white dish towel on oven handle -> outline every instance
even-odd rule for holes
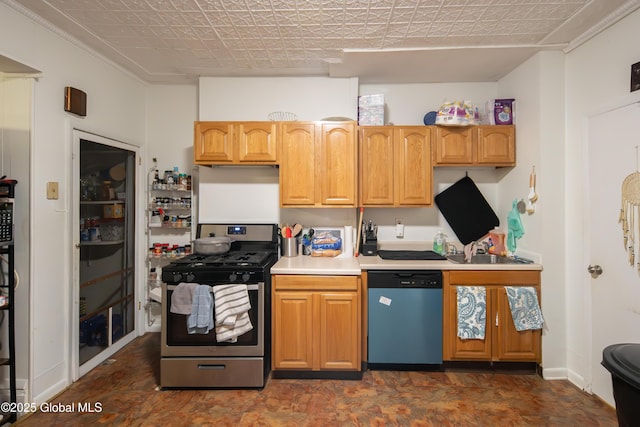
[[[238,337],[247,332],[253,329],[248,312],[251,308],[247,285],[242,284],[213,285],[215,316],[216,338],[218,342],[236,342]]]

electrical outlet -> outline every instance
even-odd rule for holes
[[[57,182],[47,182],[47,199],[53,200],[57,200],[59,197],[59,183]]]
[[[402,223],[402,219],[396,219],[396,237],[399,238],[403,238],[404,236],[404,224]]]

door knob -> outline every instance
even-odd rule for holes
[[[587,269],[587,270],[591,275],[594,278],[596,278],[603,273],[601,266],[597,265],[589,265]]]

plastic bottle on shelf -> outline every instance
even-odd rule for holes
[[[180,175],[178,166],[174,166],[173,169],[173,173],[174,185],[178,186],[180,183]]]
[[[101,200],[114,200],[116,199],[115,190],[112,186],[110,181],[104,181],[102,186],[101,189]]]
[[[433,244],[433,252],[443,255],[446,253],[446,236],[441,230],[439,231],[438,231],[434,237]]]

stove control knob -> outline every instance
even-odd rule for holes
[[[232,282],[232,283],[236,281],[237,277],[238,276],[234,273],[231,273],[229,277],[229,281]]]
[[[172,274],[172,281],[175,283],[181,282],[182,280],[182,274],[177,272]]]
[[[186,280],[188,282],[194,282],[195,278],[195,275],[192,273],[187,273]]]
[[[250,278],[250,275],[247,273],[246,273],[242,275],[242,278],[243,282],[248,282]]]

